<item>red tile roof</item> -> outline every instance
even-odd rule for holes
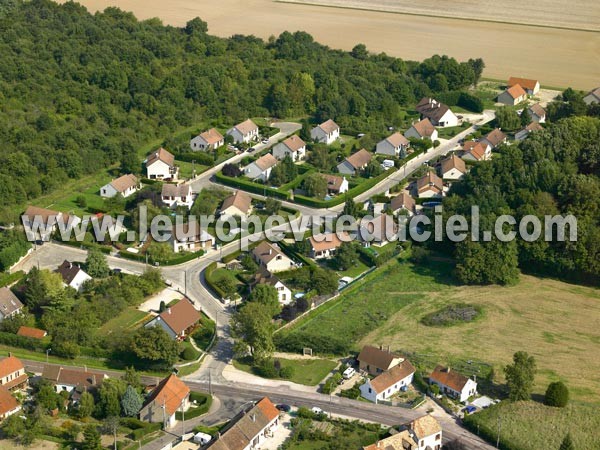
[[[527,95],[526,91],[518,84],[515,84],[507,89],[506,91],[513,99],[517,99],[523,97]]]
[[[448,368],[438,365],[430,375],[429,380],[434,380],[439,383],[449,387],[457,392],[461,392],[467,382],[468,382],[469,378],[455,371],[448,367]]]
[[[522,78],[514,77],[510,77],[507,84],[510,88],[511,87],[518,84],[519,85],[524,88],[530,90],[534,90],[538,81],[536,80]]]
[[[178,335],[182,334],[186,330],[197,323],[201,317],[199,313],[187,298],[184,298],[172,306],[166,308],[158,317],[167,324],[174,333]]]
[[[165,410],[168,416],[172,415],[179,409],[185,398],[189,395],[190,391],[189,387],[175,375],[173,374],[161,381],[157,387],[152,391],[145,403],[144,406],[154,402],[161,407],[165,406]]]
[[[146,167],[150,166],[154,163],[159,160],[171,167],[174,166],[175,156],[169,152],[165,149],[161,147],[157,151],[152,153],[148,158],[146,163]]]
[[[431,137],[435,130],[435,128],[428,118],[426,118],[412,125],[413,128],[417,131],[420,136],[425,137]]]
[[[17,401],[8,390],[8,389],[0,385],[0,415],[3,415],[15,410],[19,407],[19,403]]]
[[[370,381],[371,386],[375,391],[378,394],[382,392],[415,372],[415,369],[408,360],[404,360],[404,361],[379,375]]]
[[[199,135],[208,145],[213,145],[223,140],[225,138],[214,128],[212,128],[206,131],[205,131]]]
[[[47,332],[44,330],[36,328],[24,326],[21,326],[16,334],[21,336],[28,337],[36,339],[41,339],[47,335]]]

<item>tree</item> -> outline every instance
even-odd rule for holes
[[[216,285],[223,291],[225,298],[231,298],[237,295],[237,284],[233,277],[229,276],[223,276],[216,281]]]
[[[78,418],[85,418],[91,416],[94,411],[95,405],[94,399],[93,395],[86,391],[82,393],[78,406],[77,411]]]
[[[271,316],[275,316],[277,314],[281,311],[281,306],[278,299],[278,294],[276,288],[270,285],[266,284],[259,284],[253,288],[248,298],[248,301],[260,303],[268,307]]]
[[[330,170],[334,163],[334,156],[329,153],[329,149],[325,146],[319,144],[315,144],[312,149],[310,153],[308,158],[308,162],[318,169],[326,171]]]
[[[299,137],[305,142],[310,142],[311,140],[311,128],[310,124],[307,119],[302,119],[301,121],[302,127],[299,133]]]
[[[171,366],[176,361],[180,351],[179,344],[173,339],[161,328],[161,327],[140,327],[133,333],[130,344],[131,351],[141,360],[158,363],[164,366]]]
[[[533,356],[529,356],[527,352],[519,351],[513,355],[513,364],[506,366],[504,370],[509,392],[509,398],[514,401],[523,400],[530,400],[536,369],[536,363]]]
[[[521,112],[520,119],[520,123],[522,127],[524,127],[528,125],[532,122],[532,118],[530,113],[528,107],[524,107],[523,111]]]
[[[250,255],[251,254],[246,254],[241,258],[241,263],[245,271],[253,273],[257,272],[258,266],[254,260]]]
[[[496,109],[496,120],[499,128],[504,130],[513,131],[518,129],[521,124],[521,120],[518,114],[515,109],[511,107],[504,106]]]
[[[317,173],[310,173],[304,180],[304,188],[306,191],[308,196],[314,197],[319,199],[323,199],[327,193],[327,182],[321,174]]]
[[[338,287],[337,278],[334,272],[329,271],[321,268],[315,268],[311,274],[311,286],[316,290],[319,295],[323,295],[330,294],[336,291]]]
[[[272,322],[269,308],[263,304],[256,302],[250,302],[233,315],[232,322],[232,331],[234,336],[237,340],[236,345],[237,353],[242,354],[248,352],[256,363],[269,359],[274,352],[273,335],[274,328]]]
[[[281,207],[282,206],[281,201],[278,200],[273,198],[267,198],[265,202],[265,207],[264,209],[266,214],[270,215],[274,215],[278,214]]]
[[[36,403],[41,406],[47,410],[53,410],[62,406],[63,400],[61,396],[56,393],[53,387],[50,383],[46,382],[41,382],[35,395]]]
[[[230,177],[238,177],[242,175],[242,172],[238,165],[228,163],[223,166],[222,171],[223,175]]]
[[[121,401],[121,405],[124,415],[128,417],[135,417],[139,412],[143,404],[143,400],[133,386],[128,385],[126,390]]]
[[[480,79],[482,74],[485,67],[485,64],[482,58],[478,58],[474,59],[470,59],[468,60],[468,64],[472,67],[475,77],[474,82],[475,86],[477,85]]]
[[[347,215],[352,217],[357,218],[359,212],[359,208],[358,206],[351,197],[347,197],[344,206],[342,213],[343,215]]]
[[[123,375],[121,379],[129,386],[131,386],[139,392],[142,389],[143,385],[142,385],[139,373],[134,369],[136,368],[132,367],[126,367]]]
[[[336,264],[339,270],[347,270],[355,266],[358,262],[358,253],[355,246],[353,242],[343,242],[339,248],[335,257]]]
[[[559,448],[559,450],[575,450],[575,447],[572,441],[572,439],[570,433],[567,433],[564,438]]]
[[[110,273],[110,269],[108,265],[106,257],[100,250],[91,248],[88,252],[86,260],[86,270],[89,275],[94,278],[103,278],[107,277]]]
[[[569,396],[569,391],[566,385],[560,381],[549,383],[546,391],[544,400],[544,404],[548,406],[559,407],[564,407],[568,404]]]
[[[98,430],[95,425],[91,424],[85,427],[83,433],[84,440],[80,445],[80,450],[99,450],[102,448],[101,443],[101,436]]]
[[[97,416],[103,418],[114,416],[119,416],[121,412],[121,406],[120,402],[125,390],[124,384],[121,380],[113,379],[103,381],[98,391]]]

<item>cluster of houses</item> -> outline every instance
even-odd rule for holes
[[[399,429],[392,432],[390,436],[368,446],[364,446],[363,450],[442,450],[442,429],[438,421],[432,416],[427,414],[399,427]]]
[[[276,275],[277,272],[282,272],[294,269],[298,267],[296,263],[285,254],[277,244],[266,241],[262,241],[249,253],[258,266],[258,271],[253,280],[250,286],[251,291],[256,286],[260,284],[270,285],[276,289],[279,301],[281,305],[286,305],[292,303],[292,292]]]

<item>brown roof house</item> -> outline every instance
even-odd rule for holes
[[[402,192],[402,193],[392,198],[390,202],[389,208],[393,214],[397,214],[402,211],[406,211],[409,216],[412,216],[416,211],[416,204],[413,198],[406,192]]]
[[[183,298],[173,305],[168,307],[161,313],[149,321],[145,326],[146,328],[150,327],[159,326],[168,333],[171,338],[176,339],[182,339],[189,335],[191,330],[193,330],[201,317],[200,314],[193,305],[187,298]]]
[[[493,149],[501,144],[506,142],[507,138],[506,134],[505,134],[498,128],[496,128],[490,132],[484,137],[479,141],[487,145]]]
[[[232,136],[234,143],[248,143],[257,139],[259,134],[259,128],[251,119],[247,119],[247,120],[236,125],[228,130],[226,134]]]
[[[397,240],[398,234],[398,225],[393,217],[387,214],[381,214],[374,217],[365,216],[361,220],[359,226],[359,238],[363,245],[367,247],[371,245],[382,246],[390,242]]]
[[[498,95],[497,102],[507,105],[514,106],[526,100],[527,98],[527,92],[518,84],[508,87],[505,91]]]
[[[388,437],[368,446],[363,447],[363,450],[441,450],[442,446],[442,429],[439,423],[433,416],[425,415],[399,427],[398,432]]]
[[[311,139],[316,142],[324,143],[328,145],[332,143],[340,137],[340,128],[333,120],[329,119],[311,130]]]
[[[346,178],[334,175],[326,174],[322,174],[322,177],[326,180],[327,184],[327,191],[329,195],[338,195],[347,192],[349,189],[349,184]]]
[[[0,421],[2,421],[13,414],[17,413],[21,410],[21,406],[9,390],[2,386],[0,386]]]
[[[174,252],[178,253],[184,251],[196,252],[201,250],[208,251],[215,245],[216,239],[207,231],[201,228],[201,224],[196,221],[191,221],[183,223],[176,223],[173,228],[171,235],[168,241],[173,247]]]
[[[546,117],[546,112],[544,108],[538,103],[531,105],[528,109],[530,115],[533,122],[541,123],[545,123]]]
[[[165,428],[172,428],[176,422],[176,412],[181,411],[185,412],[189,409],[190,403],[189,399],[190,391],[189,387],[175,375],[172,374],[161,381],[150,393],[146,399],[139,413],[140,420],[153,423],[163,423]]]
[[[362,149],[344,159],[337,167],[338,172],[342,174],[352,176],[357,175],[361,171],[365,169],[370,162],[372,158],[372,154],[365,149]]]
[[[519,85],[526,91],[527,95],[534,95],[539,92],[540,84],[538,80],[529,79],[516,77],[510,77],[507,83],[508,88]]]
[[[140,183],[136,176],[132,174],[126,174],[101,187],[100,192],[101,197],[110,198],[120,195],[123,197],[127,197],[138,191],[140,188]]]
[[[29,205],[21,217],[28,239],[42,240],[46,241],[50,239],[52,233],[59,227],[59,231],[61,226],[65,229],[69,229],[73,226],[82,222],[79,217],[56,211]]]
[[[286,156],[290,156],[294,162],[299,161],[304,159],[306,155],[306,144],[300,137],[296,135],[292,135],[283,141],[279,143],[273,147],[273,156],[280,160],[284,159]]]
[[[407,150],[410,145],[410,143],[407,138],[400,133],[396,132],[379,142],[376,146],[376,153],[386,155],[398,157],[405,157]]]
[[[434,142],[438,137],[438,133],[434,126],[428,118],[424,118],[418,122],[414,123],[404,134],[405,138],[411,139],[409,138],[423,139],[427,138]]]
[[[441,393],[457,399],[461,402],[465,402],[470,397],[477,393],[477,383],[473,380],[453,370],[449,367],[445,367],[438,365],[430,375],[429,378],[429,383],[438,385]]]
[[[211,450],[256,450],[264,447],[267,440],[273,436],[273,432],[279,427],[280,423],[279,412],[273,403],[266,396],[252,407],[236,415],[221,432],[216,439],[211,442],[207,447]]]
[[[467,171],[466,167],[465,162],[454,153],[451,154],[451,155],[441,161],[440,166],[440,170],[442,179],[454,180],[458,180],[464,176]]]
[[[0,361],[0,385],[9,390],[19,389],[27,383],[28,379],[24,366],[21,360],[9,354],[9,356],[1,360]]]
[[[543,127],[537,122],[531,122],[531,123],[516,133],[515,134],[515,140],[520,141],[524,140],[525,139],[533,132],[539,131],[543,130]]]
[[[150,154],[146,160],[145,167],[146,165],[147,177],[148,179],[167,180],[175,180],[178,178],[179,168],[175,164],[175,156],[165,149],[161,147],[156,151]]]
[[[40,329],[32,327],[24,326],[20,326],[17,332],[17,335],[34,339],[41,339],[47,336],[47,331]]]
[[[249,215],[252,209],[252,199],[249,195],[242,191],[238,190],[223,201],[220,211],[220,216],[223,220],[227,217],[235,217],[248,218]]]
[[[415,369],[408,360],[402,359],[400,363],[396,365],[372,379],[367,379],[365,383],[360,386],[361,396],[375,403],[388,399],[393,396],[401,390],[406,390],[413,380]]]
[[[275,243],[271,243],[267,241],[262,241],[258,246],[253,249],[251,254],[256,263],[263,269],[273,273],[277,272],[286,271],[297,267],[295,263],[282,252],[279,246]]]
[[[416,184],[416,189],[418,198],[423,198],[442,197],[444,192],[443,189],[443,182],[441,178],[436,175],[432,170],[429,173],[417,179]]]
[[[42,374],[42,378],[51,382],[57,393],[65,391],[71,394],[71,400],[76,404],[82,392],[95,390],[103,381],[109,377],[104,373],[88,371],[87,368],[81,369],[72,367],[66,368],[54,365],[45,365]]]
[[[332,233],[326,233],[310,236],[308,240],[311,246],[310,257],[314,259],[326,259],[335,256],[337,249],[345,242],[349,242],[351,239],[347,233],[344,232],[341,240],[337,233],[330,232]]]
[[[463,152],[462,159],[470,161],[481,161],[489,159],[491,155],[491,147],[486,143],[474,141],[466,141],[463,145]]]
[[[273,167],[277,165],[278,161],[272,154],[268,153],[248,165],[244,169],[244,175],[253,180],[260,180],[266,183],[270,176]]]
[[[214,128],[205,131],[193,138],[190,142],[190,147],[192,151],[199,151],[197,150],[206,151],[215,150],[224,145],[224,138],[219,131]]]
[[[365,345],[357,357],[359,364],[359,369],[367,372],[372,375],[378,375],[389,370],[400,363],[405,359],[399,355],[392,353],[389,349],[385,350],[381,347]]]
[[[88,274],[79,267],[79,265],[65,260],[55,271],[56,273],[60,274],[63,280],[63,284],[76,290],[81,291],[85,282],[93,279]]]
[[[0,321],[5,318],[13,316],[20,313],[21,309],[23,308],[23,304],[19,300],[8,287],[2,287],[0,290]]]
[[[169,183],[165,183],[162,185],[161,198],[162,203],[171,208],[184,207],[191,209],[194,199],[192,193],[192,189],[190,184],[180,184],[178,185]]]
[[[432,98],[424,97],[416,106],[416,111],[420,113],[422,119],[427,118],[434,126],[441,127],[449,127],[458,126],[459,122],[458,117],[454,114],[448,106]]]
[[[583,101],[588,105],[590,105],[594,103],[600,104],[600,87],[598,87],[592,90],[583,97]]]

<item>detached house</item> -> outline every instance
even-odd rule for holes
[[[384,372],[372,379],[368,379],[364,384],[360,386],[361,396],[375,403],[389,398],[393,396],[401,390],[406,388],[412,383],[415,369],[409,361],[404,358],[399,364]]]
[[[519,84],[515,84],[505,90],[505,91],[498,95],[497,102],[507,105],[514,106],[526,100],[527,98],[527,93]]]
[[[8,287],[2,287],[0,290],[0,321],[6,318],[11,317],[20,313],[23,305],[17,297],[13,293]]]
[[[132,174],[126,174],[112,181],[101,188],[100,193],[101,197],[110,198],[120,195],[125,198],[140,190],[140,183],[136,176]]]
[[[34,239],[46,241],[50,239],[52,233],[62,226],[67,229],[80,223],[81,219],[76,216],[71,216],[68,214],[43,208],[32,206],[28,206],[26,210],[21,217],[23,225],[26,231],[30,230]]]
[[[226,427],[222,429],[217,438],[210,443],[207,448],[211,450],[259,450],[265,447],[265,441],[271,437],[280,424],[279,412],[273,403],[266,396],[250,408],[240,413],[233,418]]]
[[[179,184],[181,185],[166,183],[162,185],[161,198],[162,203],[171,208],[184,207],[190,209],[193,204],[193,198],[191,185]]]
[[[531,105],[528,110],[531,116],[532,121],[538,123],[545,123],[546,117],[546,112],[544,108],[538,103]]]
[[[0,361],[0,386],[8,390],[15,390],[24,387],[27,383],[28,379],[28,375],[26,374],[24,366],[21,360],[9,354],[9,356],[1,360]]]
[[[244,174],[249,178],[253,180],[260,180],[264,182],[268,181],[273,167],[277,165],[278,161],[274,156],[268,153],[259,158],[255,161],[248,165],[244,170]]]
[[[52,383],[56,392],[58,393],[65,391],[75,395],[87,391],[95,389],[101,384],[103,380],[109,378],[105,373],[91,372],[86,369],[72,368],[65,368],[53,365],[45,365],[42,374],[42,378]]]
[[[521,130],[516,133],[515,134],[515,140],[520,141],[524,140],[528,137],[530,133],[543,130],[543,127],[537,122],[531,122],[531,123]]]
[[[346,178],[338,176],[326,174],[322,174],[322,177],[326,180],[327,184],[327,191],[329,195],[338,195],[347,192],[349,189],[349,184]]]
[[[174,252],[188,251],[195,252],[201,250],[208,251],[215,245],[215,238],[209,233],[201,228],[199,223],[195,221],[183,223],[176,223],[170,236],[169,241],[173,247]]]
[[[203,151],[208,151],[215,150],[224,145],[224,138],[215,128],[211,128],[195,137],[190,141],[190,146],[191,150],[196,151],[200,150]]]
[[[491,147],[486,143],[479,142],[475,141],[468,141],[463,144],[463,149],[464,153],[461,159],[472,161],[479,161],[488,160],[491,155]]]
[[[359,370],[365,371],[371,375],[378,375],[389,370],[399,364],[404,360],[401,356],[392,353],[389,349],[385,350],[381,347],[366,345],[362,349],[357,358],[359,365]]]
[[[376,153],[386,155],[398,157],[405,157],[408,148],[410,144],[407,138],[400,133],[396,132],[385,139],[379,142],[376,146]]]
[[[78,265],[68,261],[64,260],[62,264],[57,268],[55,272],[61,276],[63,280],[63,284],[72,288],[80,292],[85,282],[92,280],[92,277],[90,276],[82,269]]]
[[[337,167],[338,172],[346,175],[355,176],[361,171],[365,169],[371,161],[372,157],[371,153],[364,149],[362,149],[357,152],[344,159]]]
[[[175,164],[175,159],[173,154],[161,147],[161,148],[154,152],[147,158],[146,163],[147,179],[165,180],[176,180],[178,177],[179,168]]]
[[[1,386],[0,387],[0,422],[12,415],[21,411],[21,406],[9,390]]]
[[[156,326],[160,326],[163,330],[167,332],[171,338],[180,340],[184,339],[195,326],[201,318],[200,314],[187,298],[183,298],[172,306],[168,307],[161,313],[149,321],[145,326],[147,328]]]
[[[428,174],[416,180],[416,189],[418,198],[422,198],[441,197],[443,194],[443,183],[442,179],[437,176],[432,170]]]
[[[594,103],[600,104],[600,87],[597,87],[591,91],[583,97],[583,101],[588,105],[590,105]]]
[[[432,98],[423,98],[416,106],[416,111],[420,113],[422,119],[427,118],[434,126],[445,127],[449,127],[458,126],[459,122],[458,118],[451,110],[448,106]]]
[[[272,273],[284,271],[292,269],[296,267],[295,263],[282,252],[277,244],[266,241],[262,241],[259,245],[252,250],[251,256],[259,266],[259,267]]]
[[[333,257],[344,242],[348,242],[351,240],[348,234],[344,233],[343,239],[340,239],[336,233],[329,233],[325,234],[319,234],[312,236],[310,236],[308,240],[311,246],[310,257],[314,259],[324,259]]]
[[[442,179],[454,180],[458,180],[464,176],[467,172],[465,162],[454,153],[453,154],[441,161],[440,168]]]
[[[477,393],[477,383],[471,379],[453,370],[449,367],[444,367],[438,365],[430,375],[429,378],[429,383],[438,385],[441,393],[457,399],[461,402],[465,402],[470,397]]]
[[[238,190],[223,201],[220,211],[220,217],[223,219],[227,217],[236,217],[247,218],[252,210],[252,198],[244,192]]]
[[[534,95],[538,93],[540,88],[540,84],[538,80],[526,79],[527,78],[510,77],[507,83],[508,88],[519,85],[526,91],[527,95]]]
[[[406,192],[402,192],[402,193],[392,198],[390,202],[389,208],[393,214],[397,214],[401,211],[406,211],[410,217],[416,213],[416,204],[413,198]]]
[[[437,131],[429,119],[425,118],[420,121],[413,124],[404,134],[405,138],[429,139],[433,141],[437,140],[438,136],[438,132]]]
[[[507,138],[506,134],[505,134],[498,128],[496,128],[490,132],[484,137],[482,138],[480,142],[488,145],[492,149],[494,149],[501,144],[506,142]]]
[[[291,290],[277,277],[269,272],[265,270],[260,270],[255,276],[253,281],[250,286],[253,288],[260,284],[264,284],[269,285],[275,288],[277,292],[279,304],[286,305],[291,303],[293,299]]]
[[[259,128],[252,120],[248,119],[243,122],[238,124],[232,128],[228,130],[226,134],[230,135],[235,143],[248,143],[257,139],[259,134]]]
[[[300,137],[296,135],[292,135],[286,139],[282,142],[274,146],[273,151],[273,156],[280,160],[284,159],[286,156],[290,156],[294,162],[299,161],[304,159],[306,154],[306,144]]]
[[[337,140],[340,136],[340,128],[333,120],[329,119],[311,130],[311,139],[316,142],[323,143],[328,145],[332,143]]]
[[[388,437],[368,446],[363,447],[363,450],[442,450],[442,429],[438,421],[430,415],[425,415],[399,427],[398,432]]]
[[[188,411],[190,404],[189,398],[190,392],[188,386],[175,375],[172,374],[161,381],[151,392],[145,401],[139,413],[140,420],[153,423],[163,423],[165,428],[172,428],[176,423],[176,411]]]

